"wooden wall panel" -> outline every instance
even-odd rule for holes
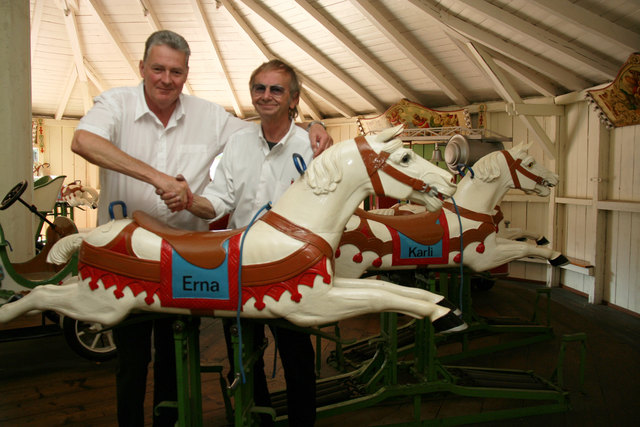
[[[45,133],[45,152],[43,156],[43,161],[50,163],[50,170],[52,175],[67,175],[63,184],[67,185],[77,180],[81,181],[83,185],[87,185],[97,188],[98,180],[97,170],[99,169],[94,165],[89,164],[86,160],[72,153],[70,148],[73,135],[78,122],[77,120],[58,120],[47,119],[44,121]],[[74,221],[79,229],[94,228],[97,220],[97,212],[87,207],[81,208],[74,208]]]

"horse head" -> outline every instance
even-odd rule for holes
[[[521,143],[508,150],[498,151],[490,154],[482,158],[474,165],[475,177],[484,181],[489,182],[496,179],[501,176],[505,177],[508,187],[514,189],[519,189],[528,194],[533,193],[543,197],[549,195],[550,188],[556,186],[559,180],[558,175],[548,170],[532,156],[528,154],[528,150],[531,144]]]
[[[378,135],[362,136],[355,138],[355,142],[365,167],[375,194],[381,196],[389,196],[403,200],[408,200],[426,206],[429,211],[438,211],[442,206],[442,198],[447,198],[452,196],[456,189],[456,185],[452,183],[452,174],[432,164],[418,155],[413,150],[404,147],[402,141],[394,138],[402,131],[402,125],[387,129]]]
[[[77,180],[63,188],[61,192],[62,199],[68,203],[71,207],[82,206],[89,206],[93,209],[97,209],[99,198],[99,193],[91,187],[81,185],[81,181]]]

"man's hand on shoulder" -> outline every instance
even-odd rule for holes
[[[316,157],[333,144],[333,140],[327,131],[323,123],[318,121],[314,121],[309,124],[308,131],[312,149],[315,157]]]

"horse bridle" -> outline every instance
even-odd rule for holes
[[[507,162],[509,169],[515,188],[522,189],[517,173],[519,172],[539,185],[548,186],[548,182],[543,178],[530,172],[521,165],[522,159],[515,160],[508,151],[504,150],[500,152],[504,155]]]
[[[407,185],[417,191],[425,193],[430,193],[434,192],[437,194],[437,189],[433,188],[423,181],[409,176],[387,163],[387,160],[390,154],[383,151],[376,153],[372,148],[364,136],[357,136],[355,141],[362,159],[364,163],[376,194],[381,195],[385,195],[379,174],[382,171],[389,175],[398,181]]]

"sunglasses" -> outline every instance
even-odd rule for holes
[[[268,87],[270,94],[276,97],[280,97],[283,96],[285,92],[285,88],[279,85],[274,85],[254,84],[251,88],[252,94],[257,95],[264,95]]]

